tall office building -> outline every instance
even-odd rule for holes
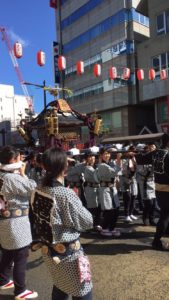
[[[141,81],[139,86],[140,102],[154,107],[154,115],[155,121],[158,131],[162,131],[169,132],[169,0],[141,0],[137,8],[140,12],[146,14],[150,19],[150,39],[145,41],[139,45],[138,50],[138,63],[145,71],[145,80]],[[155,80],[152,81],[148,80],[148,70],[152,67],[155,71]],[[166,73],[167,77],[165,80],[159,77],[165,74]]]
[[[82,113],[96,113],[101,115],[103,120],[103,131],[111,136],[134,134],[138,134],[145,125],[148,127],[152,125],[151,115],[153,109],[150,105],[148,108],[144,105],[140,105],[138,93],[138,83],[135,74],[137,66],[137,47],[140,42],[149,37],[149,18],[135,10],[140,1],[138,0],[61,0],[56,8],[56,14],[58,43],[64,46],[59,51],[66,57],[67,65],[65,72],[64,85],[73,91],[73,95],[69,99],[69,103],[73,108]],[[79,60],[84,62],[84,73],[81,75],[77,75],[76,68],[76,64]],[[109,71],[111,67],[117,67],[117,78],[113,81],[109,76]],[[93,70],[95,64],[101,64],[101,76],[95,76]],[[131,73],[129,80],[123,79],[123,74],[124,68],[129,68]]]

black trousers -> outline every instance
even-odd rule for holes
[[[101,208],[100,206],[98,207],[92,208],[88,208],[88,210],[89,210],[93,217],[94,226],[101,225]]]
[[[115,208],[117,209],[105,210],[103,213],[103,219],[102,228],[105,229],[109,229],[111,232],[116,226],[117,221],[119,214],[119,208]]]
[[[155,203],[156,199],[154,198],[155,199],[150,199],[144,200],[143,216],[143,223],[149,221],[149,222],[151,225],[154,221],[155,207]]]
[[[135,209],[137,209],[137,208],[141,211],[143,211],[144,207],[144,202],[141,196],[139,183],[138,185],[138,196],[137,194],[138,207],[136,207],[136,202],[135,205]]]
[[[156,246],[160,246],[161,244],[161,237],[164,236],[166,231],[169,224],[169,192],[156,192],[156,197],[158,205],[160,208],[160,216],[159,220],[157,224],[156,231],[154,238],[153,244]]]
[[[15,287],[15,288],[14,292],[15,296],[25,291],[25,277],[27,260],[29,248],[28,247],[28,246],[23,248],[14,250],[8,250],[1,248],[2,253],[2,257],[0,263],[0,285],[3,285],[9,282],[13,263],[14,263],[13,270],[13,279]]]
[[[126,217],[132,214],[133,214],[135,203],[136,197],[132,195],[131,195],[129,191],[125,191],[127,192],[123,192],[123,196],[124,208],[124,212]]]
[[[70,299],[69,296],[70,295],[68,295],[62,291],[60,290],[55,286],[53,286],[52,296],[52,300],[66,300]],[[92,297],[92,291],[87,294],[83,296],[79,297],[72,296],[72,300],[90,300],[94,299]]]

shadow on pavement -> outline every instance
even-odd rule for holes
[[[128,234],[129,233],[122,233],[122,236],[121,234],[120,239],[128,239],[126,240],[130,239],[134,239],[138,240],[144,238],[149,238],[154,236],[154,233],[150,232],[140,232],[136,231],[138,232],[134,231],[136,232],[132,232]]]
[[[89,239],[106,240],[118,239],[122,240],[123,239],[136,239],[152,237],[154,236],[154,234],[153,232],[149,232],[137,231],[133,230],[132,232],[126,232],[122,233],[120,237],[109,237],[101,236],[101,234],[97,232],[93,232],[83,233],[81,236],[81,238]]]
[[[134,251],[141,251],[148,250],[152,250],[151,245],[149,246],[143,245],[125,244],[120,244],[122,243],[116,244],[109,244],[105,243],[107,244],[88,244],[84,245],[84,249],[87,255],[111,255],[124,254],[128,254]]]
[[[40,257],[39,258],[34,260],[35,261],[29,261],[27,264],[27,268],[28,270],[31,269],[39,267],[43,262],[43,260],[42,256]]]
[[[13,300],[14,298],[14,296],[12,295],[0,295],[0,300]]]

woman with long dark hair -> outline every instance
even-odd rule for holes
[[[46,173],[40,189],[36,189],[32,197],[32,207],[37,233],[42,245],[42,252],[44,260],[52,276],[53,282],[52,300],[57,300],[68,299],[71,294],[72,299],[85,300],[92,300],[92,287],[90,267],[88,259],[84,254],[79,238],[80,238],[80,232],[92,228],[93,224],[92,216],[84,206],[74,191],[63,186],[64,178],[67,168],[67,155],[63,150],[55,148],[50,148],[43,153],[42,160]]]

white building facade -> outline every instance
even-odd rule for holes
[[[19,135],[17,131],[17,127],[20,123],[21,119],[25,119],[29,120],[30,118],[30,99],[27,99],[27,97],[23,95],[15,95],[13,86],[9,85],[0,84],[0,146],[8,144],[20,144],[24,143]]]

